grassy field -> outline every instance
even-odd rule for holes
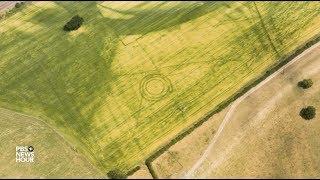
[[[39,117],[56,129],[82,153],[103,170],[118,169],[126,171],[140,163],[179,132],[199,120],[203,115],[236,92],[245,84],[264,73],[268,67],[278,62],[280,58],[288,54],[294,49],[319,33],[320,3],[314,2],[255,3],[241,2],[228,3],[220,2],[211,3],[193,2],[188,3],[176,2],[105,2],[101,3],[89,2],[78,3],[62,2],[38,2],[27,6],[14,15],[0,21],[0,106]],[[85,19],[84,25],[76,31],[69,33],[62,31],[63,25],[76,13]]]
[[[44,123],[42,121],[4,109],[0,109],[0,123],[1,131],[0,136],[1,140],[0,153],[1,157],[0,162],[0,177],[15,178],[43,178],[66,177],[72,178],[79,177],[81,178],[86,177],[90,178],[95,177],[97,178],[106,177],[106,175],[93,166],[84,156],[74,151],[72,146],[67,142],[58,134]],[[16,146],[29,146],[31,145],[34,147],[35,159],[33,163],[16,163],[15,158]]]
[[[230,108],[229,106],[222,111],[214,115],[200,127],[196,129],[191,133],[183,139],[171,147],[165,152],[160,156],[153,161],[151,165],[155,172],[155,175],[159,178],[180,178],[184,176],[187,172],[187,171],[191,169],[195,162],[201,157],[203,153],[206,149],[216,133],[220,125]]]
[[[294,63],[277,76],[242,101],[232,115],[230,121],[225,127],[221,135],[210,152],[210,154],[196,171],[193,177],[202,178],[219,178],[226,177],[233,178],[237,177],[262,178],[315,178],[320,176],[320,148],[319,133],[320,127],[319,123],[320,119],[319,113],[320,105],[320,46],[309,53],[302,57],[300,61]],[[317,109],[317,113],[314,119],[310,120],[305,120],[298,114],[303,107],[313,105]],[[314,84],[311,88],[304,90],[297,87],[297,83],[303,78],[311,78]]]

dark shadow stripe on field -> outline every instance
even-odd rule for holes
[[[131,12],[135,16],[127,20],[112,20],[102,16],[96,2],[84,2],[86,5],[70,2],[54,2],[54,6],[46,9],[37,4],[33,4],[33,16],[26,21],[41,26],[41,30],[36,30],[32,33],[17,31],[13,33],[8,31],[0,34],[4,43],[0,44],[1,48],[10,50],[20,44],[19,49],[14,53],[6,54],[4,50],[0,52],[2,57],[1,62],[4,66],[1,71],[0,84],[0,94],[1,106],[39,116],[46,117],[55,120],[51,123],[64,130],[68,129],[69,135],[77,138],[98,162],[101,162],[100,156],[94,151],[100,147],[89,139],[93,135],[92,118],[106,100],[111,88],[111,84],[115,79],[111,69],[112,63],[119,40],[115,33],[122,35],[137,34],[142,34],[163,29],[183,23],[201,16],[219,8],[214,3],[198,6],[188,5],[188,8],[183,9],[159,10],[155,9],[139,12]],[[84,26],[89,33],[80,33],[73,37],[68,33],[62,31],[62,27],[70,18],[77,14],[85,18]],[[179,14],[178,18],[171,19],[175,13]],[[106,55],[105,50],[110,48],[110,53]],[[135,26],[127,28],[128,23]],[[106,45],[106,39],[111,40]],[[154,23],[150,27],[148,23]]]
[[[175,26],[179,25],[202,16],[218,9],[224,6],[226,4],[219,2],[208,2],[200,4],[195,2],[183,3],[183,9],[179,6],[174,6],[168,9],[158,9],[168,2],[164,2],[150,9],[142,10],[116,10],[109,7],[105,5],[100,5],[107,9],[126,15],[133,15],[133,17],[126,19],[114,19],[106,18],[106,22],[109,24],[112,24],[112,26],[118,35],[143,35],[151,32],[158,31]]]

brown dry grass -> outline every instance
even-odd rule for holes
[[[137,171],[132,175],[127,178],[129,179],[152,179],[152,177],[146,165],[141,165],[139,170]]]
[[[177,143],[173,146],[167,151],[155,160],[152,164],[155,170],[157,175],[161,178],[168,178],[179,177],[183,175],[186,171],[190,169],[194,162],[198,160],[200,157],[215,133],[229,108],[229,107],[219,113],[214,115],[206,122],[201,126],[195,130],[189,135],[182,140]]]
[[[319,122],[320,96],[320,48],[318,48],[305,56],[301,60],[284,70],[283,74],[277,76],[263,87],[256,91],[247,98],[239,105],[230,122],[225,128],[223,133],[220,137],[210,155],[202,165],[196,172],[195,177],[256,177],[269,178],[316,177],[320,177],[320,147],[319,134],[320,126]],[[310,121],[305,121],[298,115],[301,108],[308,105],[314,105],[318,111],[316,118]],[[307,90],[302,90],[297,87],[297,82],[305,78],[311,78],[314,82],[314,86]]]

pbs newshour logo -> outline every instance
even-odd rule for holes
[[[16,146],[16,162],[31,163],[35,162],[34,161],[34,150],[33,146]]]

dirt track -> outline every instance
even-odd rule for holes
[[[218,130],[208,147],[202,156],[186,174],[184,178],[188,178],[192,177],[194,173],[204,162],[207,158],[207,157],[210,153],[216,141],[220,135],[225,126],[229,121],[232,118],[230,118],[233,114],[236,109],[241,102],[248,97],[262,86],[272,79],[280,74],[283,70],[287,68],[296,62],[300,60],[303,60],[306,55],[313,51],[317,51],[320,47],[320,43],[317,43],[317,44],[313,46],[301,54],[289,63],[283,67],[263,81],[258,85],[249,91],[244,95],[233,103],[229,111],[225,117]]]
[[[2,12],[9,8],[15,7],[13,6],[18,2],[22,2],[20,1],[2,1],[4,2],[0,2],[0,12]]]

